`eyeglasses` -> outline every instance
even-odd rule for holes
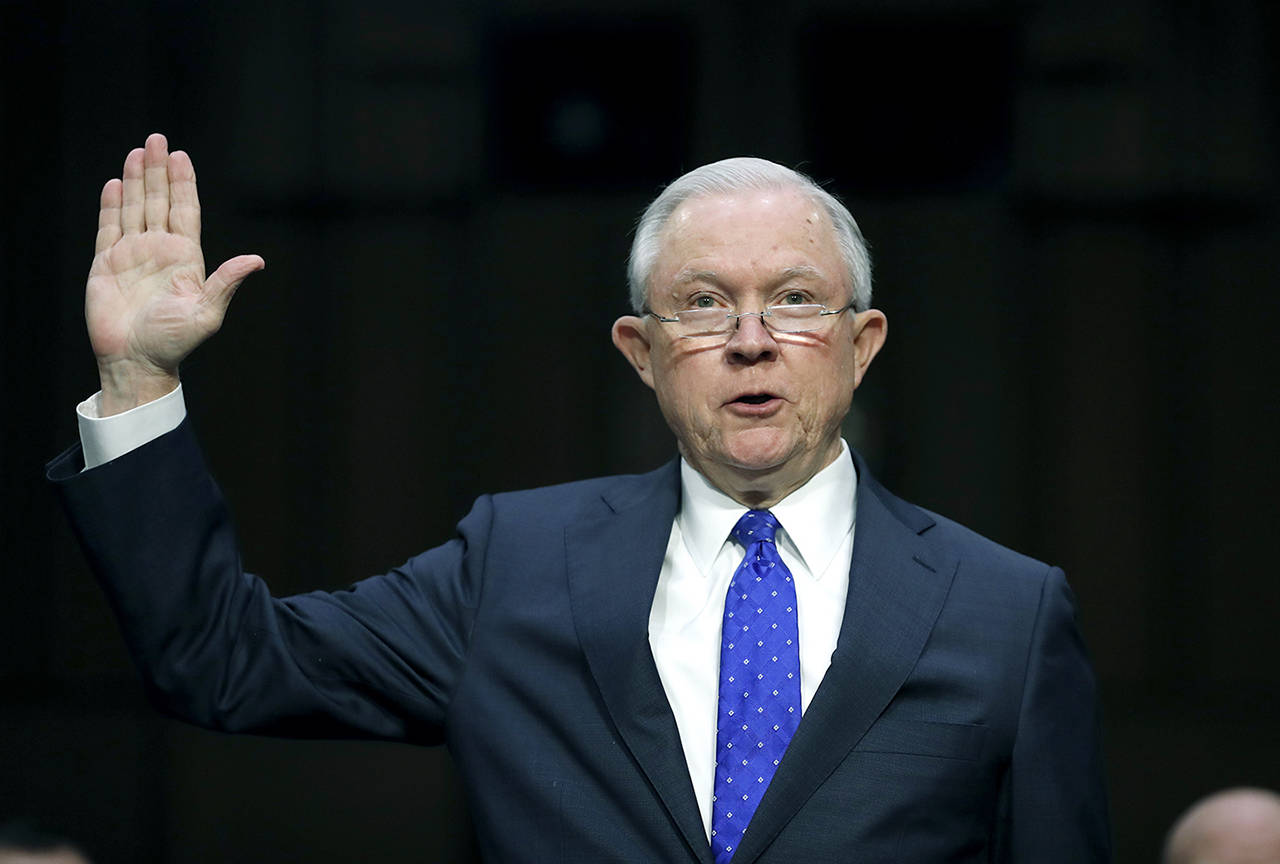
[[[855,305],[851,303],[838,309],[830,309],[818,304],[790,304],[767,306],[760,312],[727,312],[722,308],[697,308],[684,310],[667,317],[652,311],[645,313],[662,323],[676,325],[672,328],[682,338],[692,338],[724,335],[737,328],[739,320],[746,317],[759,317],[763,325],[773,332],[782,333],[802,333],[815,331],[824,325],[826,316],[837,316]]]

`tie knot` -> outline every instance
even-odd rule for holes
[[[748,510],[737,522],[732,532],[733,537],[745,547],[759,541],[774,542],[776,531],[780,524],[774,515],[768,510]]]

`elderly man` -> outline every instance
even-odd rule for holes
[[[240,255],[205,277],[199,243],[199,212],[191,160],[153,134],[105,187],[85,309],[103,389],[81,406],[82,442],[49,466],[156,700],[167,711],[212,728],[308,736],[360,736],[449,745],[459,767],[486,861],[710,861],[1093,862],[1109,860],[1109,833],[1097,732],[1095,688],[1062,572],[1004,549],[887,493],[838,434],[852,396],[886,337],[886,316],[870,307],[870,263],[849,211],[805,177],[762,159],[733,159],[702,167],[673,182],[644,214],[630,261],[633,314],[613,324],[613,341],[657,397],[681,456],[654,472],[480,498],[453,539],[347,591],[273,599],[262,582],[241,572],[229,515],[186,423],[177,364],[219,325],[233,291],[263,260]]]

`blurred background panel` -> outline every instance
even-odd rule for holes
[[[1265,0],[1065,2],[815,0],[678,3],[660,0],[449,3],[42,2],[0,1],[0,160],[7,206],[0,234],[0,570],[0,813],[72,835],[101,862],[472,860],[473,838],[447,752],[377,744],[279,741],[208,734],[158,717],[146,703],[117,631],[42,477],[41,464],[76,439],[74,405],[97,388],[81,312],[99,188],[153,129],[192,155],[200,174],[208,262],[251,250],[269,262],[240,292],[222,332],[183,367],[189,411],[240,523],[246,563],[281,593],[344,586],[445,539],[479,493],[658,466],[674,448],[651,396],[609,344],[608,325],[627,309],[624,268],[633,222],[661,185],[693,166],[730,155],[759,154],[809,172],[849,203],[870,241],[892,337],[856,400],[846,431],[893,490],[1068,571],[1101,681],[1118,862],[1155,861],[1167,825],[1197,796],[1236,783],[1280,787],[1280,594],[1268,542],[1280,515],[1280,412],[1276,392],[1280,14]]]

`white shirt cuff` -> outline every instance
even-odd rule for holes
[[[166,395],[125,412],[107,417],[100,417],[100,391],[77,405],[79,430],[86,471],[121,456],[175,429],[186,416],[185,402],[180,385]]]

